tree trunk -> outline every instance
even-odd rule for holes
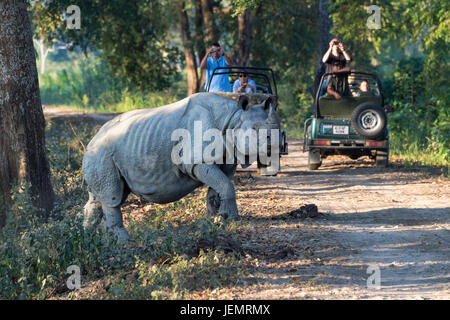
[[[203,24],[203,20],[202,5],[201,0],[195,0],[195,30],[196,48],[197,56],[199,60],[197,64],[198,65],[205,54],[206,50],[204,39]],[[199,90],[203,84],[205,80],[206,74],[206,70],[200,70],[199,82]]]
[[[202,5],[201,0],[194,0],[195,8],[195,45],[197,54],[200,59],[203,58],[204,52],[205,54],[205,49],[206,49],[204,41],[203,24],[203,20]]]
[[[178,14],[180,27],[180,31],[185,55],[187,74],[188,82],[188,95],[199,92],[199,84],[197,72],[197,63],[196,63],[194,47],[190,32],[189,26],[189,22],[187,14],[185,10],[185,3],[181,1],[178,5]]]
[[[314,89],[314,93],[316,92],[319,85],[320,79],[323,74],[324,74],[325,70],[324,64],[322,62],[322,58],[325,53],[329,47],[329,43],[333,37],[330,32],[332,25],[332,20],[329,15],[329,7],[333,0],[320,0],[319,5],[319,40],[320,44],[317,70],[316,71],[316,75]]]
[[[214,24],[213,10],[211,5],[210,0],[201,0],[203,17],[204,24],[205,30],[204,28],[205,38],[205,43],[207,47],[211,46],[212,43],[217,41],[216,36]]]
[[[0,130],[0,195],[5,204],[9,204],[11,187],[21,181],[30,182],[30,195],[35,206],[44,210],[45,217],[53,207],[54,195],[50,181],[50,173],[49,166],[45,151],[45,122],[40,97],[36,60],[26,2],[22,0],[6,0],[0,5],[2,14],[0,21]],[[0,220],[4,222],[4,213],[0,212]]]
[[[239,51],[238,64],[244,66],[249,66],[250,44],[250,40],[251,34],[249,18],[250,20],[250,12],[246,9],[243,14],[238,16],[238,20],[239,42]]]
[[[39,50],[39,56],[41,64],[40,69],[40,73],[42,74],[46,73],[45,72],[46,61],[50,52],[53,52],[57,50],[53,44],[53,47],[46,47],[45,43],[43,38],[42,38],[38,40],[34,39],[34,43],[35,43]]]

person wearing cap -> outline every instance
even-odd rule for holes
[[[233,92],[236,93],[244,93],[251,94],[255,93],[256,89],[256,84],[253,80],[249,78],[248,74],[245,72],[240,72],[239,75],[238,79],[234,82],[233,87]]]
[[[231,58],[226,55],[218,42],[216,42],[207,50],[206,54],[202,60],[200,66],[201,70],[206,69],[205,90],[212,75],[213,70],[218,67],[225,67],[233,64]],[[229,74],[218,74],[213,77],[210,85],[209,92],[231,92],[232,90],[228,75]],[[219,71],[220,72],[224,72],[227,70]]]

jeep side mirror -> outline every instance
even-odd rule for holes
[[[384,109],[385,113],[390,113],[392,110],[392,106],[389,104],[388,104],[384,106]]]

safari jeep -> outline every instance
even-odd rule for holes
[[[239,74],[244,72],[250,76],[250,78],[256,83],[255,93],[250,94],[246,93],[246,94],[249,99],[249,105],[255,105],[261,103],[270,97],[275,105],[276,107],[278,103],[277,85],[274,73],[272,69],[263,67],[226,66],[228,67],[218,67],[214,69],[204,91],[209,92],[211,81],[216,76],[226,74],[229,76],[231,87],[233,87],[233,83],[237,79]],[[280,140],[279,144],[280,148],[279,155],[288,154],[288,145],[285,131],[281,131],[279,136]],[[258,167],[258,171],[260,175],[276,175],[279,171],[271,171],[270,167],[264,165],[258,161],[257,165]],[[214,92],[214,93],[236,101],[238,101],[240,96],[245,93],[219,92]]]
[[[319,88],[317,91],[314,103],[314,112],[312,117],[307,119],[304,124],[304,141],[303,152],[308,152],[308,165],[310,170],[317,170],[321,165],[323,159],[330,155],[345,155],[355,160],[363,156],[368,156],[375,161],[376,165],[380,167],[387,167],[389,159],[389,129],[387,125],[387,114],[390,110],[389,106],[384,107],[384,101],[380,81],[376,75],[367,73],[351,71],[341,75],[348,83],[349,95],[341,95],[341,99],[337,99],[322,89],[325,80],[330,81],[332,75],[338,75],[331,73],[324,74],[321,79]]]

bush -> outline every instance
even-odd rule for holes
[[[99,229],[92,232],[85,232],[82,226],[82,219],[78,216],[64,216],[62,220],[56,220],[44,221],[37,213],[30,201],[26,187],[21,185],[13,195],[13,205],[8,212],[8,220],[6,226],[1,230],[0,261],[0,299],[27,299],[34,298],[43,299],[52,294],[56,287],[64,284],[65,272],[70,265],[77,265],[82,267],[83,274],[88,274],[96,271],[105,264],[106,259],[115,254],[109,242],[113,241]]]
[[[441,108],[438,114],[430,126],[430,121],[424,121],[425,116],[419,107],[406,103],[394,102],[393,107],[393,111],[389,116],[390,137],[391,149],[392,154],[400,156],[409,163],[414,164],[448,167],[449,163],[450,150],[449,141],[450,132],[449,111],[445,108]]]

